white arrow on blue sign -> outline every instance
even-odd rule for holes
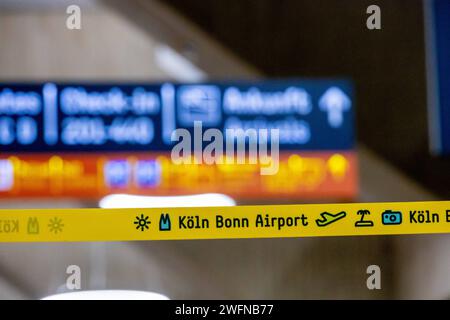
[[[338,128],[342,125],[343,121],[343,113],[349,110],[351,106],[351,100],[342,90],[337,87],[331,87],[326,90],[319,100],[319,108],[323,111],[328,113],[328,121],[330,126],[334,128]]]

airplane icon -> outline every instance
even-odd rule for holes
[[[324,227],[337,221],[345,217],[346,216],[346,212],[345,211],[341,211],[340,213],[334,214],[327,212],[320,213],[321,219],[316,219],[316,223],[318,227]]]

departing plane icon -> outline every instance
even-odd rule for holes
[[[341,219],[345,217],[346,216],[346,212],[345,211],[341,211],[340,213],[334,214],[327,212],[320,213],[321,219],[316,219],[316,223],[318,227],[324,227]]]

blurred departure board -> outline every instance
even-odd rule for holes
[[[353,197],[357,191],[356,157],[354,153],[353,96],[351,83],[340,79],[294,80],[186,84],[174,83],[42,83],[0,84],[0,196],[57,196],[94,197],[117,192],[159,195],[184,194],[204,192],[221,192],[238,198],[279,197],[320,198]],[[275,174],[261,175],[261,163],[173,163],[171,153],[180,140],[174,139],[174,132],[180,129],[190,135],[193,153],[198,148],[205,149],[212,140],[205,138],[210,128],[224,133],[222,146],[228,146],[225,135],[226,130],[278,130],[279,160]],[[271,139],[269,135],[266,142],[270,145]],[[250,144],[250,136],[244,142]],[[200,139],[200,146],[194,143]]]

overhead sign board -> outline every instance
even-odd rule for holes
[[[352,197],[356,191],[356,158],[354,154],[353,99],[351,84],[344,80],[291,80],[222,83],[180,84],[168,83],[150,84],[80,83],[0,84],[0,194],[20,195],[101,195],[117,191],[152,194],[172,194],[213,191],[231,194],[237,197],[281,196]],[[177,143],[173,136],[174,130],[182,128],[196,137],[200,123],[201,135],[208,129],[216,129],[225,133],[228,129],[241,130],[277,129],[280,155],[280,166],[275,175],[265,177],[260,175],[258,164],[177,164],[171,162],[171,152]],[[201,148],[209,143],[203,138]],[[75,188],[78,184],[85,189]]]

